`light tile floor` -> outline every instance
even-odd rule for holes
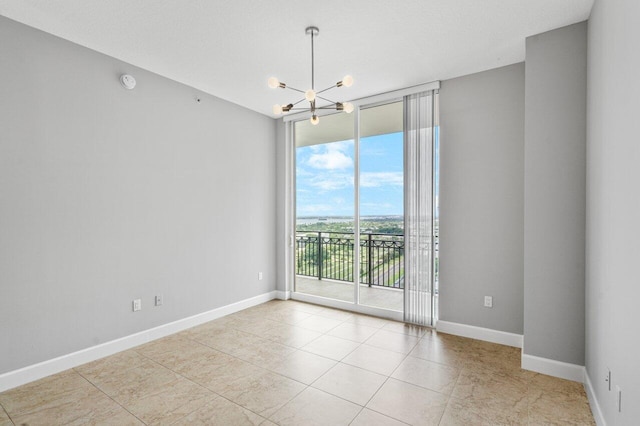
[[[156,424],[203,425],[449,425],[556,424],[595,425],[582,384],[521,370],[519,349],[438,333],[432,330],[293,301],[272,301],[182,332],[43,379],[0,394],[0,425],[70,425],[91,424],[124,425]]]

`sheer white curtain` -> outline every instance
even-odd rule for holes
[[[432,306],[434,237],[434,127],[434,91],[404,96],[404,103],[405,207],[405,255],[404,292],[404,318],[406,322],[422,325],[432,325]]]

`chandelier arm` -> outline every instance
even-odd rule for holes
[[[292,104],[294,105],[294,106],[300,103],[301,102],[305,101],[306,99],[304,98],[302,99],[301,99],[298,101]]]
[[[338,103],[334,101],[320,96],[315,96],[319,99],[322,99],[323,100],[334,104]]]
[[[318,94],[319,94],[327,91],[336,87],[338,86],[336,85],[331,85],[333,86],[329,86],[329,87],[324,89],[317,92],[315,93]]]
[[[289,86],[286,86],[287,89],[290,89],[297,92],[301,93],[305,93],[305,91]]]

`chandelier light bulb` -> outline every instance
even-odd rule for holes
[[[274,77],[272,77],[268,79],[268,86],[271,88],[277,88],[280,84],[278,79]]]
[[[342,85],[346,87],[350,87],[353,85],[354,81],[353,77],[350,75],[346,75],[342,80]]]
[[[317,125],[319,123],[319,119],[316,115],[312,115],[312,117],[310,119],[311,124],[313,125]]]
[[[278,104],[274,104],[272,110],[274,115],[280,115],[283,111],[282,106]]]
[[[349,113],[353,112],[354,108],[353,104],[349,102],[345,102],[344,104],[343,102],[343,111],[347,113]]]
[[[305,97],[307,101],[311,102],[315,100],[316,98],[316,94],[314,90],[312,89],[310,89],[305,92]]]

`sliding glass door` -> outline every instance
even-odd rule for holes
[[[353,134],[354,128],[352,115],[336,114],[322,118],[322,125],[313,126],[308,120],[294,122],[295,152],[295,201],[295,292],[347,302],[355,302],[354,281],[354,237],[355,215],[354,175],[356,161]]]
[[[319,125],[312,125],[307,118],[289,123],[288,131],[293,157],[291,174],[293,222],[291,253],[294,298],[422,324],[432,324],[433,290],[436,277],[437,226],[436,222],[437,134],[434,118],[434,92],[425,92],[418,109],[412,107],[408,96],[358,106],[352,115],[338,114],[322,116]],[[407,205],[411,213],[411,220],[407,222]]]
[[[404,230],[403,103],[400,101],[361,109],[360,117],[359,174],[360,278],[360,288],[359,301],[362,305],[402,312],[403,308],[404,270]]]

